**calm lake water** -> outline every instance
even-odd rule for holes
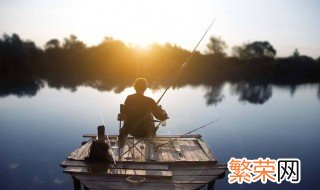
[[[269,157],[274,159],[281,158],[300,158],[302,166],[302,178],[300,184],[295,185],[284,182],[279,185],[271,183],[263,185],[259,182],[248,185],[228,185],[227,176],[216,183],[216,189],[317,189],[320,154],[320,104],[319,85],[300,85],[295,89],[287,87],[271,86],[261,92],[252,91],[240,93],[230,84],[224,84],[217,104],[208,104],[208,92],[212,91],[205,86],[193,87],[189,86],[169,91],[161,103],[170,116],[166,127],[160,129],[158,134],[181,134],[218,118],[223,118],[213,126],[197,131],[209,143],[219,162],[226,162],[232,157],[253,159]],[[101,124],[100,113],[102,113],[107,124],[107,133],[116,135],[118,131],[118,123],[115,118],[119,110],[119,104],[124,102],[126,96],[133,92],[133,88],[125,89],[120,95],[113,92],[101,92],[90,87],[79,87],[75,92],[65,89],[53,89],[45,86],[34,96],[19,97],[12,95],[0,98],[0,132],[1,136],[0,151],[0,189],[72,189],[72,180],[67,174],[63,174],[63,169],[59,167],[60,162],[83,141],[82,135],[88,133],[95,133],[97,126]],[[156,99],[160,96],[160,92],[147,91],[147,95]],[[249,101],[254,96],[262,96],[259,101]]]

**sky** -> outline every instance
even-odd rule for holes
[[[316,58],[320,56],[320,9],[320,1],[314,0],[207,0],[163,0],[159,1],[145,0],[92,0],[88,1],[80,0],[0,0],[0,34],[8,34],[17,33],[23,39],[33,40],[38,46],[43,47],[46,42],[53,38],[61,40],[74,33],[79,39],[90,45],[95,45],[99,43],[106,37],[112,37],[123,41],[127,43],[144,47],[152,43],[172,43],[187,49],[192,50],[214,17],[217,16],[217,20],[199,47],[200,51],[205,52],[210,36],[220,36],[228,45],[230,53],[233,46],[256,41],[269,41],[277,51],[277,56],[290,56],[296,47],[300,53]]]

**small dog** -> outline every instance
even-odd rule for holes
[[[105,139],[105,127],[103,126],[98,126],[97,131],[98,129],[98,134],[97,138],[92,141],[91,148],[90,146],[88,157],[85,159],[91,163],[104,163],[113,162],[113,160],[111,152],[112,151],[107,142]]]

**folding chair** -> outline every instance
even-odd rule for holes
[[[121,133],[122,120],[126,126],[127,130],[122,132],[126,134],[119,134],[122,135],[124,146],[122,147],[118,144],[119,150],[118,148],[120,161],[122,157],[129,152],[131,153],[131,158],[134,159],[134,148],[144,157],[146,161],[150,161],[142,152],[137,145],[142,142],[150,145],[150,141],[153,141],[154,136],[156,135],[156,131],[161,121],[154,120],[151,114],[151,107],[141,106],[134,107],[121,104],[120,107],[120,113],[118,114],[119,128],[119,133]],[[154,130],[152,135],[147,129],[153,126],[147,126],[152,122],[159,122],[159,123],[153,130]],[[124,148],[125,144],[129,147],[128,150],[121,154],[121,148]],[[133,140],[138,139],[137,142],[131,142],[128,136],[129,135],[133,136]]]

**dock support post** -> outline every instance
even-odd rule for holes
[[[72,176],[74,188],[74,190],[81,190],[81,186],[80,181],[76,179],[76,178]]]
[[[209,182],[207,185],[207,190],[214,190],[215,181],[211,181],[213,182]]]

